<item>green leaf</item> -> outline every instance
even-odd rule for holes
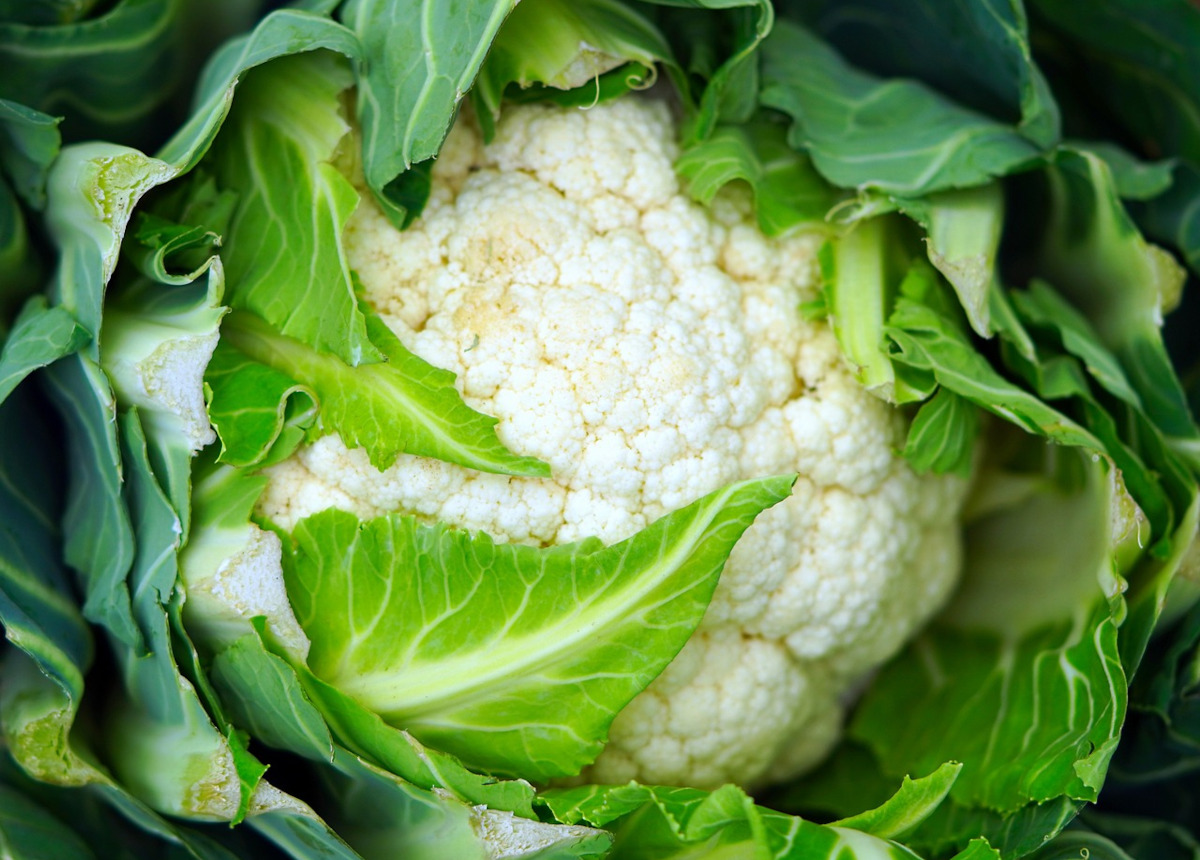
[[[956,325],[934,309],[902,296],[890,319],[886,332],[894,345],[891,353],[893,360],[932,374],[939,384],[977,405],[1033,433],[1063,444],[1080,447],[1097,452],[1105,452],[1105,448],[1099,439],[1072,419],[1001,375],[983,355],[979,353]]]
[[[12,185],[13,189],[27,205],[37,210],[43,209],[46,201],[46,184],[49,167],[60,150],[59,119],[35,110],[21,103],[0,98],[0,166]]]
[[[905,843],[923,855],[942,856],[960,850],[965,858],[979,856],[988,859],[1022,857],[1036,850],[1075,819],[1084,802],[1064,797],[1038,804],[1030,804],[1013,813],[1004,813],[956,803],[952,797],[945,800],[916,830],[905,837]],[[986,845],[979,845],[980,834],[984,834]]]
[[[947,796],[962,768],[961,763],[947,762],[928,775],[917,779],[905,776],[898,791],[882,805],[874,809],[834,822],[839,826],[860,830],[882,838],[894,839],[902,836],[917,826],[931,814]]]
[[[64,131],[74,140],[90,138],[120,140],[151,131],[145,125],[159,107],[176,94],[185,73],[185,3],[180,0],[120,0],[103,16],[50,26],[36,26],[6,21],[0,24],[0,60],[6,70],[0,85],[0,97],[18,100],[47,114],[67,114]]]
[[[494,429],[496,420],[468,408],[453,385],[453,373],[433,367],[408,351],[382,321],[372,314],[366,317],[368,334],[387,361],[354,367],[284,336],[250,314],[232,312],[222,326],[223,340],[251,359],[274,369],[315,392],[320,408],[319,422],[309,435],[337,433],[349,447],[363,447],[376,469],[388,468],[402,452],[438,458],[483,471],[519,475],[548,476],[550,467],[535,458],[512,455],[497,439]],[[278,409],[274,390],[263,391],[263,408]]]
[[[0,626],[11,645],[1,670],[5,683],[0,686],[0,718],[7,748],[24,767],[44,779],[84,782],[87,770],[66,740],[83,694],[83,677],[92,660],[93,645],[90,631],[72,597],[72,591],[60,558],[61,477],[55,468],[57,453],[46,444],[51,431],[39,414],[39,405],[25,388],[0,405]]]
[[[1070,454],[1084,481],[1077,486],[1043,484],[1026,497],[971,524],[967,530],[963,586],[934,625],[876,679],[852,721],[851,735],[870,746],[888,774],[928,772],[948,759],[964,762],[951,796],[959,803],[1008,812],[1060,797],[1095,800],[1118,738],[1126,707],[1126,675],[1118,652],[1117,631],[1120,570],[1127,564],[1119,543],[1137,537],[1113,532],[1125,499],[1119,482],[1089,455]],[[917,698],[927,706],[899,711],[895,703]]]
[[[73,478],[63,521],[65,562],[79,573],[82,580],[85,618],[102,625],[121,641],[134,648],[142,647],[142,634],[134,620],[126,576],[134,556],[132,525],[121,495],[122,465],[115,420],[116,408],[110,383],[98,366],[81,352],[54,363],[43,377],[65,423],[68,445],[68,474]]]
[[[75,317],[86,330],[94,335],[99,332],[105,290],[116,268],[122,241],[134,206],[147,191],[173,177],[176,171],[171,165],[129,148],[106,143],[96,142],[66,147],[55,163],[49,175],[47,221],[50,231],[61,252],[58,268],[50,290],[51,302],[62,306]],[[99,344],[94,341],[87,352],[93,361],[98,354]]]
[[[762,121],[743,125],[721,125],[708,138],[687,148],[675,163],[676,171],[688,184],[688,190],[693,198],[706,205],[710,203],[720,189],[730,182],[740,180],[748,183],[753,193],[759,226],[769,236],[781,235],[797,225],[823,225],[825,217],[837,199],[836,193],[814,170],[808,159],[787,145],[785,128],[776,123]]]
[[[252,760],[242,744],[232,743],[216,727],[201,702],[194,685],[183,678],[176,663],[167,607],[175,592],[178,575],[176,557],[181,531],[174,508],[160,487],[151,468],[145,436],[136,411],[128,411],[119,418],[127,475],[125,494],[134,525],[136,555],[128,578],[135,616],[149,648],[144,654],[121,647],[116,652],[125,687],[112,706],[105,739],[107,755],[120,779],[132,792],[160,811],[182,817],[239,822],[247,812],[253,790],[266,769]]]
[[[40,860],[53,857],[57,860],[90,860],[95,857],[85,841],[68,826],[31,800],[12,788],[0,783],[0,855],[9,860]]]
[[[1175,306],[1185,273],[1169,255],[1144,240],[1121,203],[1106,163],[1091,153],[1063,151],[1048,172],[1051,195],[1051,222],[1045,234],[1037,272],[1059,290],[1091,323],[1102,342],[1119,357],[1148,417],[1167,437],[1195,445],[1199,437],[1180,384],[1161,340],[1163,308]]]
[[[917,471],[952,472],[967,478],[972,468],[976,441],[979,435],[979,411],[973,404],[946,388],[940,388],[929,401],[921,405],[909,428],[903,451],[904,456]]]
[[[614,70],[622,69],[613,81],[619,85],[603,95],[611,98],[653,80],[653,66],[670,58],[670,48],[656,28],[634,9],[618,0],[526,0],[516,5],[493,40],[471,94],[485,125],[499,114],[502,99],[510,88],[565,91],[577,91],[584,105],[597,101],[599,78]]]
[[[1161,807],[1147,812],[1155,817],[1117,814],[1089,811],[1082,817],[1081,836],[1090,831],[1107,838],[1118,845],[1131,857],[1161,860],[1196,860],[1200,855],[1200,840],[1191,824],[1190,817],[1178,818],[1179,823],[1173,823],[1168,817],[1159,818]],[[1160,802],[1164,795],[1176,794],[1177,786],[1159,784],[1147,793]]]
[[[0,402],[4,401],[8,396],[30,373],[82,348],[91,341],[91,336],[70,313],[61,307],[49,307],[44,298],[38,296],[29,300],[16,320],[7,340],[0,351]]]
[[[1027,290],[1011,292],[1011,297],[1016,308],[1028,326],[1039,326],[1054,331],[1061,340],[1064,349],[1084,362],[1089,375],[1113,396],[1140,410],[1141,400],[1130,384],[1118,359],[1103,346],[1088,320],[1043,281],[1033,280]]]
[[[704,14],[692,11],[664,14],[664,27],[674,38],[676,51],[687,59],[685,67],[690,76],[701,79],[699,95],[688,100],[696,102],[696,106],[685,127],[683,139],[690,146],[708,137],[720,122],[745,123],[758,108],[760,83],[759,54],[763,41],[773,29],[775,18],[774,6],[767,0],[650,0],[658,5],[683,7],[689,10],[727,10],[722,15]],[[690,96],[689,88],[681,86],[684,94]]]
[[[1002,860],[1003,854],[988,843],[987,839],[980,837],[969,842],[966,848],[954,855],[952,860]]]
[[[660,520],[628,540],[607,548],[595,541],[544,549],[494,543],[488,536],[419,525],[410,517],[393,516],[361,523],[352,515],[332,509],[304,520],[296,527],[284,567],[293,607],[312,644],[308,663],[315,675],[423,741],[490,771],[536,778],[577,773],[599,753],[612,717],[672,660],[701,619],[729,551],[758,513],[788,495],[793,475],[732,485]]]
[[[363,137],[363,164],[366,180],[384,211],[397,226],[404,226],[420,213],[420,207],[396,192],[404,188],[393,184],[406,170],[437,155],[464,94],[469,90],[504,19],[516,5],[516,0],[489,0],[473,3],[445,3],[429,0],[350,0],[341,12],[342,20],[357,34],[364,48],[356,76],[358,85],[357,114]]]
[[[1061,834],[1031,855],[1029,860],[1073,860],[1086,857],[1090,860],[1135,860],[1115,843],[1099,834],[1075,830],[1071,830]]]
[[[1090,152],[1102,158],[1111,172],[1118,195],[1124,200],[1140,201],[1151,200],[1160,196],[1172,185],[1174,168],[1179,164],[1173,159],[1150,162],[1141,161],[1127,150],[1111,142],[1101,141],[1069,141],[1066,145],[1072,149]]]
[[[409,733],[389,725],[378,715],[315,676],[304,666],[293,666],[288,701],[295,702],[298,693],[315,707],[328,726],[339,748],[343,747],[364,760],[370,761],[407,782],[424,789],[437,789],[467,802],[532,818],[533,789],[525,780],[502,780],[470,771],[455,757],[435,748],[425,746]],[[256,694],[243,688],[240,693],[247,707],[258,709],[263,720],[268,713],[254,701]],[[261,659],[256,652],[253,659]]]
[[[205,382],[211,392],[208,415],[221,442],[220,461],[241,467],[265,465],[290,455],[303,440],[305,432],[317,418],[317,403],[314,393],[274,368],[250,360],[224,342],[218,344],[205,372]]]
[[[808,858],[815,860],[897,860],[918,857],[905,847],[853,829],[820,825],[757,806],[740,788],[728,784],[712,792],[695,789],[640,785],[632,782],[623,786],[589,786],[543,791],[538,799],[557,820],[572,823],[581,821],[613,830],[617,839],[616,857],[626,860],[650,860],[654,858],[713,858],[717,860]]]
[[[146,211],[136,212],[130,236],[134,241],[126,244],[122,253],[148,279],[161,284],[183,285],[196,281],[211,265],[236,201],[236,195],[218,193],[210,182],[186,182],[186,191],[196,190],[196,196],[201,203],[193,208],[207,208],[203,219],[184,216],[187,223],[177,223]],[[209,218],[216,218],[217,222],[212,227]],[[204,200],[211,193],[212,200]]]
[[[248,634],[217,654],[212,660],[211,673],[213,682],[230,712],[234,723],[247,729],[256,740],[270,746],[290,751],[315,761],[331,761],[334,755],[333,741],[325,721],[303,692],[294,672],[285,660],[269,653],[257,635]]]
[[[349,127],[340,114],[340,94],[354,82],[342,59],[323,51],[278,59],[248,75],[207,160],[221,188],[237,191],[238,203],[220,255],[228,278],[228,303],[259,315],[281,333],[354,365],[382,360],[366,333],[364,316],[359,311],[341,236],[359,197],[350,182],[330,162]]]
[[[191,170],[210,148],[234,101],[234,93],[244,72],[278,58],[322,49],[353,58],[360,56],[361,46],[353,33],[323,15],[296,9],[281,9],[268,14],[245,36],[229,40],[210,59],[199,82],[194,101],[196,108],[158,153],[159,159],[175,166],[176,173],[185,173]]]
[[[1176,167],[1171,188],[1160,196],[1141,204],[1132,204],[1131,208],[1147,235],[1168,243],[1179,249],[1188,265],[1194,273],[1200,273],[1200,165],[1183,164]]]
[[[990,316],[993,294],[998,288],[996,267],[1004,216],[1004,196],[999,182],[973,188],[941,192],[915,200],[897,200],[899,207],[926,230],[928,259],[952,285],[974,331],[983,338],[992,334]]]
[[[1144,146],[1150,156],[1179,155],[1200,161],[1200,60],[1194,47],[1200,37],[1200,17],[1193,6],[1183,0],[1170,0],[1149,5],[1132,0],[1099,0],[1085,9],[1069,0],[1031,0],[1030,6],[1046,23],[1046,29],[1067,42],[1067,53],[1088,93],[1104,93],[1104,113],[1118,116],[1129,137]]]
[[[894,79],[917,78],[964,105],[996,117],[1012,121],[1021,134],[1040,147],[1051,148],[1059,141],[1059,111],[1045,77],[1032,58],[1029,23],[1022,3],[959,3],[954,0],[937,0],[901,6],[881,0],[817,0],[813,26],[851,62],[882,77]]]
[[[1041,150],[1012,127],[955,104],[916,81],[876,78],[849,65],[827,45],[798,25],[780,21],[762,47],[762,105],[783,111],[795,121],[788,142],[807,151],[817,169],[834,185],[847,188],[874,188],[903,197],[915,197],[953,188],[970,187],[1013,172],[1033,162]]]

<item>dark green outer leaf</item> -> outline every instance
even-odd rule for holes
[[[1172,174],[1179,162],[1174,159],[1150,162],[1141,161],[1127,150],[1111,142],[1090,140],[1086,141],[1068,141],[1064,144],[1069,148],[1091,152],[1104,160],[1112,174],[1117,193],[1124,200],[1143,201],[1157,198],[1170,188],[1173,181]]]
[[[1179,819],[1180,823],[1173,823],[1169,817],[1157,818],[1115,814],[1088,810],[1081,816],[1083,828],[1108,838],[1120,846],[1129,856],[1143,860],[1198,860],[1200,856],[1200,841],[1194,827],[1186,828],[1187,819]],[[1179,787],[1167,784],[1146,789],[1147,793],[1162,794],[1175,794]]]
[[[19,792],[0,782],[0,855],[9,860],[45,860],[50,857],[59,860],[90,860],[95,857],[85,841],[68,826]]]
[[[77,705],[83,691],[83,675],[92,660],[92,637],[71,596],[70,586],[59,557],[60,478],[53,469],[58,453],[47,442],[54,438],[39,416],[40,405],[23,390],[0,405],[0,623],[8,640],[31,656],[41,671],[61,688],[63,695]]]
[[[12,101],[0,99],[0,341],[18,304],[39,286],[43,260],[31,240],[25,207],[44,208],[46,176],[50,165],[58,153],[60,140],[56,119]]]
[[[1131,204],[1131,210],[1148,236],[1178,248],[1194,274],[1200,274],[1200,165],[1182,164],[1175,168],[1172,187],[1163,194],[1146,202]]]
[[[0,168],[7,175],[15,190],[28,205],[39,210],[45,206],[45,183],[50,165],[58,153],[60,145],[57,119],[13,101],[0,98]]]
[[[921,0],[900,5],[883,0],[828,0],[815,4],[818,10],[810,13],[813,27],[853,63],[884,78],[916,78],[961,103],[1009,122],[1039,148],[1049,149],[1059,141],[1059,114],[1052,92],[1031,57],[1028,27],[1023,3],[1010,0],[964,3],[947,0]]]
[[[59,26],[33,27],[11,23],[0,24],[0,63],[6,71],[0,78],[0,97],[18,100],[47,114],[66,114],[69,118],[65,130],[74,140],[96,137],[121,140],[137,129],[152,111],[174,95],[183,71],[183,24],[184,0],[120,0],[111,11],[97,18]]]
[[[68,437],[69,470],[73,478],[68,504],[63,519],[65,559],[83,578],[84,616],[108,629],[110,633],[134,649],[142,648],[142,635],[134,619],[125,577],[134,558],[132,527],[121,494],[122,467],[115,423],[115,406],[110,384],[98,366],[80,352],[54,363],[47,372],[48,388],[65,420]]]
[[[1048,844],[1030,855],[1030,860],[1076,860],[1076,858],[1088,858],[1088,860],[1135,860],[1112,841],[1098,834],[1074,830],[1070,830],[1062,833]]]
[[[1200,41],[1200,12],[1186,0],[1162,0],[1148,4],[1139,0],[1100,0],[1081,5],[1070,0],[1030,0],[1030,9],[1051,23],[1069,43],[1074,60],[1083,60],[1082,78],[1091,93],[1102,93],[1104,109],[1119,116],[1130,136],[1142,144],[1147,156],[1179,155],[1200,162],[1200,56],[1195,47]]]
[[[845,188],[876,188],[892,194],[915,197],[946,189],[979,185],[1033,163],[1041,150],[1010,126],[963,108],[915,81],[878,79],[855,69],[808,31],[789,22],[780,22],[762,47],[762,104],[785,112],[795,121],[788,142],[808,152],[818,170],[833,184]]]
[[[0,0],[0,20],[29,25],[45,25],[69,23],[84,17],[92,10],[99,0]]]

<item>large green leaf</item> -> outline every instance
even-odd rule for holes
[[[0,855],[9,860],[40,860],[51,857],[63,860],[92,860],[95,856],[84,840],[69,827],[46,810],[13,788],[0,783]]]
[[[1025,494],[972,524],[966,532],[965,582],[937,624],[924,634],[875,681],[851,724],[851,735],[869,744],[889,774],[928,772],[948,759],[963,762],[963,769],[950,792],[957,803],[1010,812],[1061,797],[1095,800],[1115,748],[1126,707],[1126,673],[1118,652],[1117,623],[1121,619],[1118,574],[1130,563],[1120,543],[1136,541],[1136,534],[1115,530],[1129,504],[1119,480],[1088,455],[1065,454],[1084,472],[1065,486],[1061,480],[1030,484]],[[916,697],[928,707],[897,710],[897,702]]]
[[[126,577],[134,556],[131,519],[121,497],[122,467],[115,417],[116,409],[109,381],[97,364],[81,352],[52,364],[45,376],[49,391],[63,417],[67,435],[69,471],[71,486],[63,519],[65,561],[81,576],[85,618],[101,625],[131,647],[142,648],[142,634],[134,619]]]
[[[576,773],[599,753],[612,717],[669,663],[699,623],[729,551],[758,513],[786,496],[794,479],[788,476],[732,485],[664,518],[622,543],[606,547],[595,541],[544,549],[495,543],[486,535],[418,525],[412,517],[392,516],[361,523],[352,515],[332,509],[302,521],[293,532],[294,546],[285,555],[285,573],[295,613],[312,642],[308,663],[315,675],[428,744],[491,771],[535,778]]]
[[[281,333],[339,357],[351,366],[383,359],[371,343],[357,304],[341,236],[359,197],[348,179],[329,163],[349,127],[340,114],[339,96],[354,83],[347,65],[331,54],[319,52],[278,59],[252,72],[240,88],[222,133],[217,137],[208,161],[221,187],[235,192],[239,199],[220,254],[228,277],[227,300],[233,307],[255,312]]]
[[[47,443],[52,431],[39,412],[40,404],[23,389],[0,405],[0,625],[13,648],[5,656],[0,697],[0,717],[6,744],[15,758],[43,778],[56,778],[69,782],[83,781],[86,768],[78,759],[67,739],[83,694],[83,677],[92,660],[92,636],[74,600],[60,558],[58,522],[61,509],[62,475],[57,471],[55,451]]]
[[[831,48],[799,25],[780,21],[762,47],[762,104],[786,112],[794,121],[788,142],[808,152],[818,170],[835,185],[848,188],[873,188],[901,196],[914,197],[949,189],[979,185],[1033,163],[1041,149],[1011,126],[961,106],[914,80],[876,78],[849,65]]]
[[[805,9],[815,29],[856,65],[886,78],[917,78],[965,105],[1013,123],[1021,133],[1041,148],[1050,148],[1058,142],[1059,126],[1058,106],[1041,71],[1033,62],[1028,20],[1022,2],[959,3],[954,0],[933,0],[900,6],[883,0],[822,0]]]
[[[44,207],[46,199],[45,184],[49,167],[60,148],[60,136],[58,130],[58,119],[14,101],[0,98],[0,167],[16,192],[25,203],[38,211]]]
[[[1078,66],[1076,83],[1090,93],[1103,93],[1103,114],[1118,116],[1133,140],[1146,147],[1148,156],[1179,155],[1200,162],[1200,58],[1194,48],[1200,36],[1200,13],[1186,0],[1168,0],[1147,4],[1132,0],[1098,0],[1083,7],[1068,0],[1030,0],[1029,8],[1042,17],[1043,25],[1070,45],[1065,51],[1057,51],[1054,43],[1047,39],[1047,52]]]
[[[53,26],[35,26],[8,22],[0,23],[0,59],[6,71],[0,81],[0,97],[18,100],[47,114],[67,114],[64,131],[72,139],[100,138],[122,140],[153,130],[141,127],[166,100],[176,95],[185,71],[184,13],[187,5],[183,0],[122,0],[101,16]]]

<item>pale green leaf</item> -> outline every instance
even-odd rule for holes
[[[595,541],[544,549],[494,543],[488,536],[419,525],[410,517],[392,516],[361,523],[352,515],[332,509],[302,521],[293,532],[294,548],[285,554],[285,574],[296,615],[312,642],[308,663],[314,674],[419,739],[490,771],[534,778],[575,773],[597,755],[614,714],[648,684],[679,651],[702,616],[729,551],[758,513],[786,496],[795,477],[788,476],[732,485],[664,518],[622,543],[606,547]]]

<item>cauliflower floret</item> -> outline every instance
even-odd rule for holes
[[[955,477],[915,475],[897,452],[905,431],[899,414],[858,386],[826,322],[804,319],[797,306],[817,295],[816,237],[767,238],[757,229],[748,200],[729,192],[707,210],[685,196],[673,170],[675,133],[667,106],[649,98],[630,97],[583,112],[536,105],[507,108],[488,147],[470,121],[458,122],[434,169],[431,203],[414,228],[399,234],[366,195],[346,231],[347,250],[368,299],[411,351],[453,372],[468,405],[498,418],[497,435],[511,450],[549,462],[553,479],[525,479],[479,473],[445,463],[405,455],[382,473],[332,435],[273,468],[262,511],[285,527],[329,505],[368,517],[395,510],[489,532],[498,539],[549,546],[593,535],[612,543],[731,481],[797,470],[801,475],[791,498],[764,513],[735,547],[700,630],[666,672],[616,718],[608,745],[587,777],[712,787],[728,780],[751,786],[794,775],[818,761],[837,738],[845,694],[866,673],[892,654],[943,602],[959,571],[958,514],[965,486]]]

